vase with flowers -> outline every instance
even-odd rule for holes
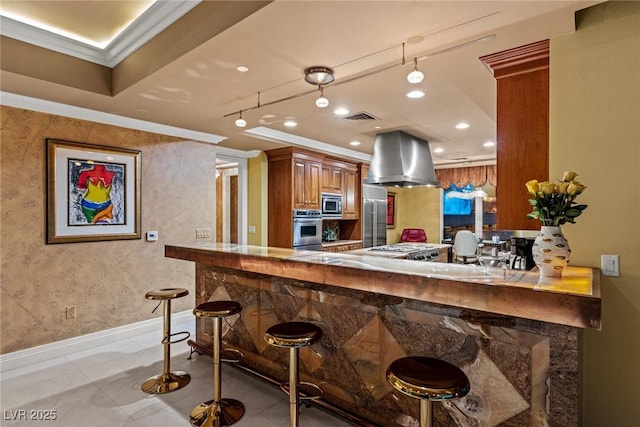
[[[541,276],[552,277],[560,277],[562,272],[569,262],[570,254],[569,244],[562,234],[561,225],[568,223],[575,223],[575,219],[586,209],[587,205],[575,203],[576,197],[582,193],[586,187],[576,180],[577,172],[565,171],[562,180],[555,182],[531,180],[526,183],[527,191],[534,197],[528,200],[532,206],[532,212],[526,216],[531,219],[539,219],[542,225],[539,234],[535,239],[532,250],[532,254]]]

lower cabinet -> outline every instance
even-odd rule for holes
[[[339,244],[328,246],[323,247],[323,251],[326,252],[341,252],[354,250],[363,248],[362,247],[362,243],[347,243],[343,244]]]

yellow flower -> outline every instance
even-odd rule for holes
[[[526,185],[528,192],[532,194],[536,194],[538,192],[539,188],[538,181],[534,179],[527,182]]]
[[[568,195],[576,196],[582,193],[586,187],[579,182],[580,181],[571,181],[568,186],[567,191]]]
[[[549,195],[553,193],[555,189],[555,185],[551,182],[545,181],[540,183],[539,184],[539,190],[541,193]]]
[[[567,190],[570,183],[568,182],[560,182],[555,185],[557,193],[562,194],[567,194]]]
[[[578,174],[576,172],[570,171],[565,171],[563,175],[562,181],[567,182],[574,181]]]

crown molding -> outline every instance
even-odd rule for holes
[[[26,24],[4,16],[0,16],[0,34],[17,40],[112,68],[168,27],[200,3],[202,0],[184,0],[182,1],[158,1],[128,26],[103,49]]]
[[[191,140],[216,144],[228,138],[227,137],[218,135],[165,125],[163,124],[136,119],[84,108],[25,96],[7,92],[0,92],[0,105],[3,105],[56,115],[100,123],[148,132],[171,136]]]

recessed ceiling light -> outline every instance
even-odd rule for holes
[[[334,114],[339,115],[345,115],[349,113],[349,111],[347,108],[341,107],[334,110]]]
[[[374,129],[381,129],[381,126],[374,126]]]
[[[445,151],[442,147],[438,147],[433,150],[436,153],[441,153]]]
[[[495,146],[495,142],[493,141],[487,141],[482,145],[485,147],[491,147]]]
[[[288,119],[283,122],[284,126],[289,127],[295,127],[297,126],[297,122],[295,120],[291,119]]]
[[[420,90],[414,90],[409,92],[406,95],[407,97],[412,98],[414,99],[423,97],[425,94],[426,93]]]
[[[237,71],[244,73],[249,71],[249,68],[247,66],[243,65],[238,65],[236,68]]]
[[[361,144],[359,141],[351,141],[349,144],[352,146],[357,146]]]
[[[454,126],[458,129],[466,129],[470,127],[471,126],[467,123],[465,122],[461,122]]]

